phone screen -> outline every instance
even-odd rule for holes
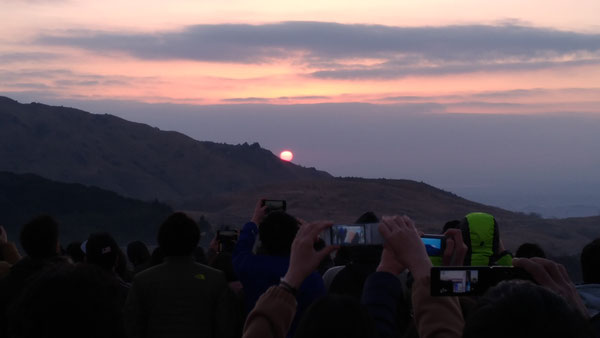
[[[517,279],[522,280],[533,280],[529,274],[524,270],[519,268],[494,266],[490,267],[432,267],[431,272],[431,296],[456,296],[481,295],[489,288],[496,285],[501,281]]]
[[[331,243],[334,245],[363,245],[367,244],[366,236],[366,232],[365,225],[334,225],[331,229]]]
[[[284,211],[286,210],[286,201],[284,200],[264,200],[264,205],[271,211],[275,211],[279,210]]]
[[[433,257],[441,257],[445,248],[445,237],[442,235],[421,235],[421,239],[425,246],[428,256]]]
[[[469,294],[478,289],[480,278],[478,270],[444,270],[440,272],[439,278],[441,287],[440,293],[450,292],[455,295],[460,295]]]

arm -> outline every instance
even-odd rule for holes
[[[413,286],[413,305],[417,330],[421,338],[438,337],[461,337],[464,325],[464,321],[458,299],[454,297],[430,297],[430,272],[432,264],[427,255],[425,247],[422,243],[413,221],[406,216],[396,216],[392,217],[384,217],[378,228],[385,241],[384,246],[392,251],[398,264],[403,267],[407,267],[415,279]]]
[[[272,287],[264,294],[260,298],[255,307],[249,314],[244,327],[244,337],[272,337],[283,338],[287,334],[296,310],[295,294],[302,283],[316,268],[325,256],[339,248],[335,246],[328,246],[319,251],[314,250],[314,244],[321,232],[333,224],[329,222],[317,222],[303,225],[299,230],[292,244],[289,268],[282,280],[280,286]]]
[[[424,276],[414,280],[412,292],[412,300],[416,325],[420,337],[424,338],[431,337],[462,337],[464,325],[464,320],[458,297],[432,297],[430,287],[430,276]]]
[[[247,222],[243,227],[241,231],[237,242],[232,255],[232,263],[235,271],[239,278],[244,272],[244,267],[247,266],[246,261],[254,255],[252,251],[253,247],[255,243],[258,232],[258,228],[256,224],[252,222]]]
[[[262,221],[266,215],[267,207],[263,205],[264,199],[260,199],[256,204],[252,220],[244,225],[241,231],[232,255],[233,267],[239,278],[243,273],[243,271],[246,261],[253,256],[252,250],[254,246],[258,232],[258,226]]]
[[[247,318],[244,326],[243,335],[244,338],[283,338],[285,337],[295,315],[297,305],[296,300],[292,294],[278,286],[271,286],[259,299],[254,308]]]

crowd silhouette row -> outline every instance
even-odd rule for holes
[[[37,216],[20,228],[19,240],[23,256],[0,226],[0,337],[19,338],[64,337],[246,337],[253,338],[276,337],[545,337],[600,337],[600,239],[591,240],[581,251],[582,284],[575,285],[562,265],[546,258],[544,251],[537,244],[525,243],[513,255],[504,249],[497,221],[489,214],[473,213],[444,225],[441,233],[444,245],[439,256],[429,254],[413,221],[407,216],[384,216],[379,220],[373,212],[364,213],[355,223],[373,224],[383,243],[341,246],[326,242],[322,235],[334,224],[324,221],[304,222],[283,211],[272,211],[260,199],[251,218],[238,233],[216,236],[206,251],[199,247],[200,231],[195,221],[183,213],[174,213],[161,224],[157,234],[158,247],[151,252],[143,241],[129,242],[125,253],[109,233],[93,233],[83,242],[71,243],[63,249],[59,243],[59,224],[50,216]],[[528,278],[501,281],[481,295],[434,296],[436,280],[432,274],[436,267],[455,267],[506,266],[526,272]],[[453,291],[461,292],[473,286],[463,280]]]

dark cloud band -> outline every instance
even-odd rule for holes
[[[577,62],[600,63],[600,34],[587,34],[509,24],[495,26],[487,25],[476,25],[429,27],[399,27],[376,25],[356,25],[320,22],[284,22],[264,25],[230,24],[189,26],[177,31],[150,33],[115,33],[96,31],[70,31],[38,37],[37,43],[49,45],[71,46],[97,52],[118,52],[140,59],[157,60],[189,60],[254,64],[267,63],[280,59],[299,58],[310,67],[320,69],[311,75],[323,78],[391,78],[413,75],[460,73],[484,70],[517,70],[553,67],[560,63]],[[379,59],[380,63],[373,65],[350,65],[336,61],[363,58]]]

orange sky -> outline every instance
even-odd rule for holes
[[[301,37],[301,47],[276,41],[269,45],[266,58],[258,60],[221,60],[174,56],[142,57],[120,41],[119,48],[82,47],[81,40],[92,34],[109,35],[128,34],[140,39],[160,33],[164,41],[170,32],[177,40],[190,26],[212,24],[218,26],[230,23],[264,25],[289,21],[310,21],[345,24],[342,29],[351,28],[350,24],[382,25],[388,27],[441,27],[478,25],[497,26],[509,25],[550,30],[552,34],[573,33],[600,42],[599,1],[530,1],[459,1],[284,1],[169,1],[140,1],[10,0],[3,2],[0,17],[3,27],[0,35],[0,93],[29,92],[44,92],[58,98],[126,99],[147,102],[176,102],[206,104],[259,102],[267,103],[362,102],[385,103],[402,102],[408,95],[412,101],[452,103],[448,112],[549,112],[572,108],[582,112],[596,112],[600,90],[600,48],[594,45],[586,49],[570,46],[569,36],[558,36],[556,49],[512,51],[510,40],[489,58],[463,61],[459,58],[448,59],[437,48],[427,52],[382,49],[371,53],[353,50],[356,56],[341,57],[318,43]],[[318,72],[373,71],[382,68],[379,76],[319,76]],[[475,110],[461,106],[462,102],[511,103],[529,106],[510,109],[504,106],[479,105]],[[66,36],[80,39],[57,43],[44,41],[43,36]],[[527,95],[478,95],[493,92],[509,92],[515,90],[529,91]],[[405,57],[419,59],[408,64],[397,64]],[[450,45],[451,53],[460,53],[459,46]],[[468,69],[470,63],[482,64],[478,68]],[[512,64],[507,69],[497,67],[503,63]],[[367,31],[371,28],[365,26],[358,29]],[[430,74],[431,65],[438,67]]]

